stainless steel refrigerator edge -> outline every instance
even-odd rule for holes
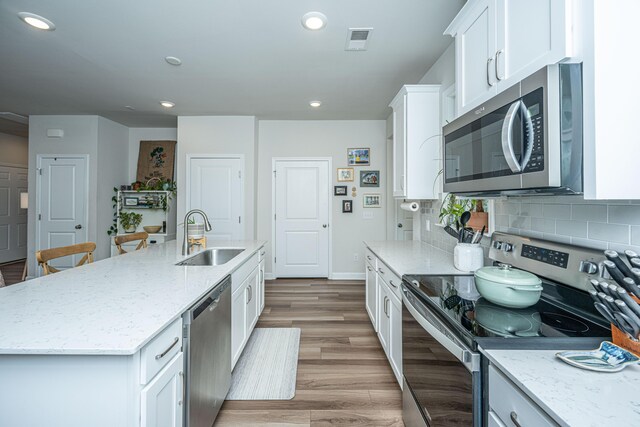
[[[231,376],[231,280],[228,276],[212,291],[203,298],[184,314],[184,342],[186,382],[186,400],[184,424],[187,427],[211,427],[230,388]]]
[[[465,195],[536,194],[578,194],[583,192],[583,156],[582,69],[581,64],[556,64],[544,68],[512,86],[477,108],[443,127],[444,191]],[[468,150],[461,155],[451,153],[447,145],[464,139]],[[540,139],[541,147],[529,158],[535,140]],[[523,142],[522,147],[515,147],[518,134],[513,131],[520,132]],[[527,97],[537,97],[536,104],[527,105]],[[462,164],[470,165],[469,170],[462,171]],[[522,124],[514,126],[514,122],[520,120]]]

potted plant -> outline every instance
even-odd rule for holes
[[[142,214],[137,213],[133,212],[121,212],[119,217],[121,226],[126,233],[134,233],[140,224],[142,220]]]
[[[446,226],[454,226],[459,220],[463,212],[471,209],[472,201],[468,199],[459,199],[454,194],[450,193],[443,199],[439,215],[440,223]]]

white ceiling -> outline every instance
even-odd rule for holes
[[[404,83],[417,83],[452,40],[442,34],[465,0],[59,0],[3,0],[0,5],[0,110],[26,115],[41,114],[97,114],[129,126],[146,127],[175,126],[178,115],[254,115],[266,119],[384,119],[388,114],[387,104]],[[344,52],[348,27],[374,27],[366,52]],[[22,10],[42,15],[56,24],[54,32],[36,31],[19,20],[16,14]],[[303,14],[314,9],[328,16],[327,28],[317,32],[306,31],[299,23]],[[175,68],[164,61],[165,55],[182,58],[183,65]],[[159,100],[172,100],[177,106],[169,111],[159,105]],[[316,98],[322,101],[322,108],[313,109],[307,104]],[[135,111],[126,110],[126,104],[135,107]]]

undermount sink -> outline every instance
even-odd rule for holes
[[[209,249],[199,253],[176,264],[178,266],[216,266],[225,264],[244,251],[244,249]]]

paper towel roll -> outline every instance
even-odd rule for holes
[[[400,208],[404,210],[412,212],[416,212],[418,211],[420,207],[418,202],[403,202],[405,203],[401,203]]]

